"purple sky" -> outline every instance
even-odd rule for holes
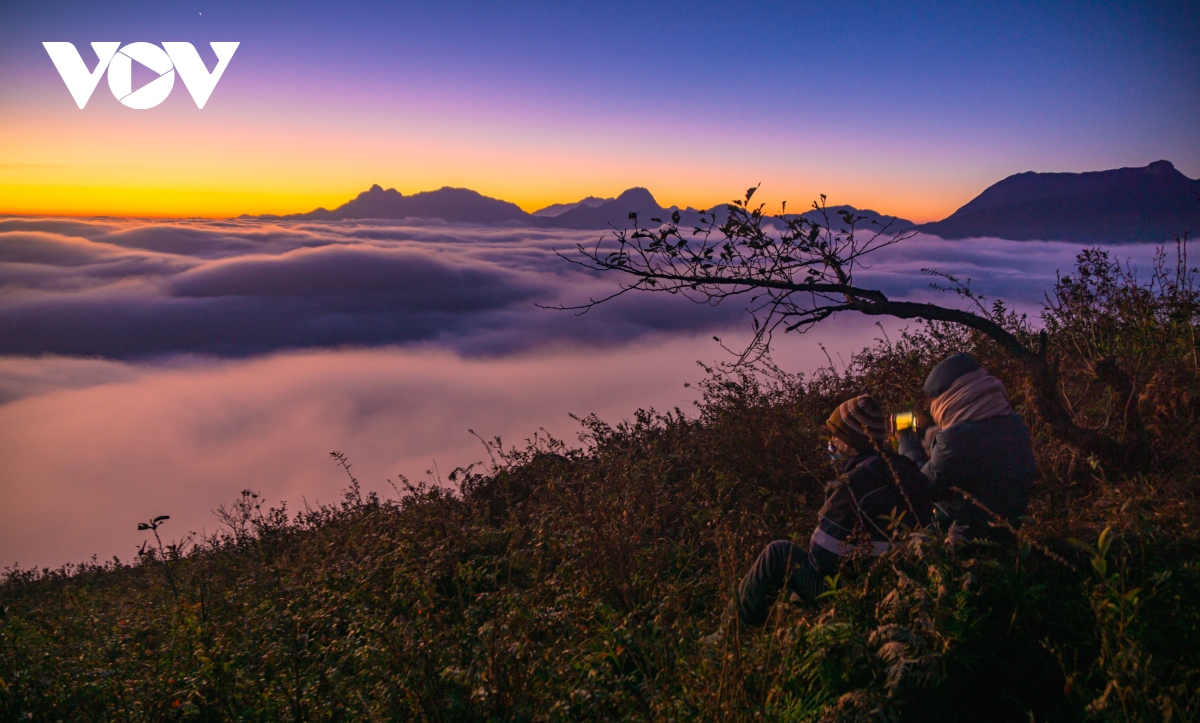
[[[376,182],[406,192],[461,185],[532,208],[593,194],[609,197],[634,184],[648,187],[666,204],[706,206],[723,202],[750,183],[764,182],[762,198],[806,204],[817,195],[921,221],[940,219],[1007,174],[1025,171],[1087,171],[1169,160],[1191,178],[1200,174],[1200,11],[1194,3],[665,4],[255,3],[47,3],[7,4],[0,10],[0,186],[10,212],[206,215],[293,211],[341,201]],[[96,40],[192,41],[212,63],[209,40],[236,40],[242,43],[205,110],[199,112],[180,88],[158,109],[132,112],[101,86],[84,112],[75,107],[40,43],[49,39],[85,45]]]

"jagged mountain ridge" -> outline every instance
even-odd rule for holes
[[[615,198],[594,207],[582,205],[550,218],[535,218],[534,223],[539,226],[586,230],[591,229],[604,229],[614,225],[620,228],[629,225],[629,213],[637,213],[641,225],[650,225],[652,217],[667,218],[676,207],[663,207],[657,203],[652,194],[646,188],[636,187],[623,192]],[[692,209],[686,209],[694,219],[681,221],[685,225],[699,220],[699,211]]]
[[[531,215],[539,217],[555,217],[581,206],[586,206],[594,208],[606,202],[614,200],[613,198],[602,198],[594,196],[589,196],[573,203],[556,203],[534,211]]]
[[[265,215],[258,218],[296,220],[327,220],[437,218],[447,221],[485,224],[510,223],[539,227],[596,230],[628,227],[630,213],[638,213],[639,225],[654,226],[653,218],[667,219],[675,210],[681,213],[681,227],[699,225],[703,209],[670,207],[662,207],[647,189],[639,187],[628,189],[615,198],[605,199],[590,197],[575,204],[561,204],[568,209],[550,217],[527,213],[512,203],[488,197],[471,190],[449,187],[405,196],[394,189],[384,189],[376,184],[347,203],[332,210],[319,208],[311,212],[281,216]],[[882,223],[893,222],[890,231],[897,232],[911,229],[915,226],[909,221],[887,217],[870,210],[862,211],[849,206],[837,206],[826,209],[831,223],[836,229],[843,226],[838,210],[845,209],[867,217],[858,227],[863,228],[875,221]],[[724,221],[724,208],[717,207],[717,221]],[[817,211],[808,211],[803,216],[817,221]]]
[[[996,237],[1017,240],[1061,240],[1089,243],[1160,242],[1200,227],[1200,180],[1189,179],[1164,160],[1143,167],[1084,173],[1020,173],[1008,177],[984,190],[981,194],[942,221],[918,225],[907,220],[849,206],[836,206],[825,209],[825,216],[813,209],[799,215],[844,230],[838,210],[845,209],[863,218],[857,228],[874,230],[888,224],[889,234],[916,230],[950,239]],[[590,196],[575,203],[555,204],[530,214],[513,203],[489,197],[468,189],[447,187],[406,196],[394,190],[376,185],[334,210],[320,208],[307,213],[260,217],[307,220],[436,218],[451,222],[486,224],[504,223],[537,227],[594,230],[628,227],[630,213],[636,213],[642,226],[654,225],[652,218],[667,218],[678,209],[683,227],[698,225],[703,210],[661,206],[647,188],[635,187],[609,199]],[[723,220],[724,206],[716,207],[718,221]]]
[[[288,215],[280,217],[286,219],[324,220],[365,219],[439,218],[449,221],[486,224],[529,219],[530,215],[514,203],[485,196],[469,189],[446,187],[433,191],[421,192],[406,197],[393,188],[385,189],[376,184],[352,200],[332,210],[322,208],[306,213]]]

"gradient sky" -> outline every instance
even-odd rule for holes
[[[452,184],[513,201],[528,210],[593,194],[611,196],[632,185],[648,186],[662,204],[710,206],[762,181],[764,200],[805,205],[816,195],[921,221],[940,219],[1007,174],[1025,171],[1087,171],[1169,160],[1190,177],[1200,176],[1200,7],[1190,3],[827,4],[669,4],[258,3],[176,2],[45,2],[0,4],[0,213],[202,216],[292,212],[337,205],[375,182],[408,193]],[[120,106],[102,80],[86,109],[78,110],[40,43],[73,41],[91,65],[90,41],[192,41],[212,65],[209,40],[242,43],[205,109],[198,111],[180,82],[162,106],[141,112]]]

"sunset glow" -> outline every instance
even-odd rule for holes
[[[647,187],[663,205],[706,207],[722,203],[761,181],[764,202],[805,207],[819,196],[923,222],[943,218],[999,178],[1020,171],[1082,171],[1171,159],[1186,175],[1200,175],[1195,64],[1177,63],[1168,75],[1151,70],[1196,47],[1186,23],[1165,10],[1155,16],[1099,11],[1081,16],[1031,8],[1016,14],[941,14],[932,10],[880,16],[847,48],[833,18],[813,22],[811,14],[769,8],[745,9],[716,26],[696,12],[651,7],[640,23],[627,24],[624,12],[457,9],[352,8],[343,13],[236,5],[169,9],[133,4],[107,12],[7,6],[0,17],[0,213],[180,217],[299,212],[338,205],[374,183],[411,193],[455,185],[516,203],[528,211],[590,195],[613,196],[632,186]],[[40,42],[74,41],[89,68],[96,63],[89,40],[184,38],[194,43],[210,67],[215,61],[208,40],[236,38],[242,43],[205,109],[198,110],[179,81],[163,105],[141,112],[119,105],[102,79],[85,109],[77,109]],[[1180,42],[1145,42],[1131,27],[1178,35]],[[980,46],[976,41],[985,28],[1007,40]],[[879,34],[906,37],[906,43],[871,43]],[[1088,44],[1083,37],[1111,38],[1111,44]],[[1060,59],[1048,66],[1038,54]]]

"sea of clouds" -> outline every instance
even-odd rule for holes
[[[689,409],[702,371],[694,364],[729,358],[711,338],[716,333],[734,345],[745,336],[747,317],[737,304],[710,307],[659,294],[627,295],[581,316],[538,306],[574,304],[612,292],[614,280],[583,272],[555,254],[597,241],[602,232],[395,222],[280,223],[252,220],[202,221],[0,218],[0,500],[0,565],[39,566],[116,555],[126,560],[142,541],[136,522],[166,513],[174,536],[215,527],[211,510],[248,488],[295,506],[336,500],[347,479],[327,458],[332,449],[346,452],[365,488],[394,495],[386,480],[403,474],[416,479],[487,458],[470,429],[517,444],[541,428],[572,443],[579,428],[568,413],[620,420],[640,407]],[[1079,245],[987,239],[952,241],[920,236],[877,252],[856,278],[858,285],[880,288],[897,297],[960,301],[929,288],[931,267],[971,281],[975,290],[1033,312],[1060,273],[1071,271]],[[881,333],[873,319],[842,317],[782,344],[776,356],[785,368],[802,371],[827,362],[822,343],[837,363]],[[1144,269],[1151,265],[1154,247],[1123,246],[1114,254]]]

